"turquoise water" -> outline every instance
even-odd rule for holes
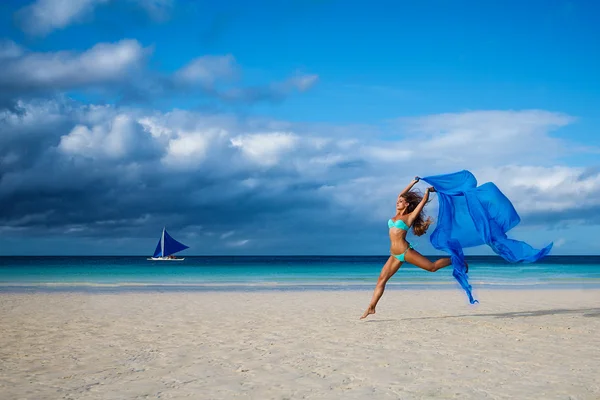
[[[0,291],[73,290],[247,290],[305,290],[313,288],[333,290],[372,288],[387,257],[320,257],[187,257],[183,262],[153,262],[141,257],[0,257]],[[600,256],[550,256],[535,264],[510,264],[498,257],[467,257],[470,267],[469,280],[475,290],[479,287],[519,288],[600,288]],[[403,289],[420,288],[429,289],[459,287],[452,276],[451,266],[432,274],[406,263],[390,282],[389,287]]]

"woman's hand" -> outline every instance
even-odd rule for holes
[[[401,195],[403,195],[410,191],[414,185],[418,182],[420,178],[416,176],[407,186],[400,194]]]
[[[431,192],[435,192],[436,191],[434,187],[429,187],[428,186],[427,191]]]

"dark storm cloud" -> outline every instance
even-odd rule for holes
[[[158,117],[157,122],[151,122],[149,117],[135,111],[118,110],[110,107],[78,107],[76,103],[48,101],[22,105],[18,114],[5,110],[1,123],[3,144],[0,150],[0,162],[7,166],[0,178],[0,224],[6,227],[25,229],[29,232],[77,232],[78,236],[104,237],[121,231],[134,236],[145,230],[169,223],[181,228],[198,226],[217,235],[233,230],[242,233],[246,227],[271,221],[276,226],[285,225],[286,215],[296,215],[303,210],[319,210],[324,213],[332,203],[327,198],[319,195],[318,190],[324,183],[322,178],[306,179],[293,166],[279,159],[279,154],[299,149],[288,147],[293,139],[277,134],[252,136],[245,132],[234,147],[230,141],[246,130],[235,122],[191,113]],[[308,231],[315,222],[304,221],[296,228],[297,232]],[[290,224],[295,227],[301,219],[295,218]],[[272,146],[265,150],[263,146],[270,142]]]
[[[375,249],[376,242],[362,243],[366,238],[381,238],[385,243],[385,219],[392,215],[396,195],[415,174],[415,160],[424,165],[434,160],[443,171],[423,170],[422,175],[432,172],[447,172],[454,159],[444,157],[445,152],[410,154],[398,150],[411,147],[410,139],[380,142],[359,137],[362,130],[336,138],[315,134],[295,134],[293,125],[266,120],[245,120],[229,115],[176,111],[164,113],[123,107],[86,105],[63,99],[19,102],[15,110],[1,110],[0,115],[0,223],[3,232],[36,237],[53,236],[98,239],[153,237],[163,225],[174,229],[190,243],[202,243],[204,253],[223,253],[226,249],[255,254],[304,250],[328,253],[351,243],[357,249]],[[586,222],[599,223],[588,214],[597,213],[600,202],[600,177],[598,173],[576,168],[513,167],[509,170],[491,169],[497,175],[475,172],[482,182],[487,179],[498,182],[516,206],[526,224],[551,223],[587,216]],[[579,201],[571,201],[573,191],[580,194]],[[514,121],[514,114],[505,117]]]

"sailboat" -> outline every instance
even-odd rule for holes
[[[159,261],[182,261],[186,258],[177,258],[172,255],[190,247],[181,243],[174,239],[167,233],[166,228],[163,228],[162,234],[152,257],[146,260]]]

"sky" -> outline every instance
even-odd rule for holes
[[[385,1],[375,2],[312,0],[221,2],[178,0],[11,0],[0,2],[0,255],[151,255],[164,225],[174,238],[188,245],[187,255],[389,255],[388,219],[394,215],[396,197],[413,177],[470,170],[481,183],[492,182],[512,201],[522,220],[508,235],[538,248],[554,242],[553,255],[600,254],[600,26],[596,23],[600,3],[591,1]],[[429,244],[429,234],[418,237],[408,237],[424,255],[442,255]],[[464,250],[466,254],[493,254],[487,245]],[[425,212],[435,218],[438,204],[434,195]]]

